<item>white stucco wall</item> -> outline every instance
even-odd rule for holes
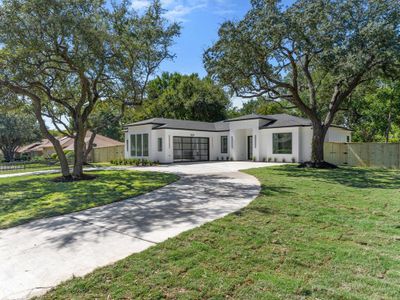
[[[253,156],[257,161],[272,160],[291,162],[293,159],[297,162],[307,161],[311,159],[312,127],[293,127],[281,128],[259,129],[261,120],[246,120],[244,121],[229,122],[230,130],[223,132],[212,132],[185,130],[163,129],[152,129],[154,125],[133,126],[128,128],[125,134],[125,141],[128,141],[128,148],[125,144],[125,158],[133,158],[130,154],[130,138],[131,134],[149,134],[149,156],[144,158],[163,163],[173,163],[173,136],[194,137],[204,137],[209,138],[209,156],[210,160],[226,160],[230,158],[234,160],[248,160],[247,137],[253,136]],[[292,133],[292,154],[273,154],[273,133],[288,133]],[[349,135],[351,142],[351,132],[341,128],[331,127],[328,131],[325,142],[346,142]],[[228,154],[221,153],[221,136],[228,136]],[[158,152],[158,138],[162,138],[162,151]]]
[[[351,142],[351,131],[346,130],[341,128],[334,127],[330,127],[327,133],[325,140],[325,142],[347,142],[347,136],[349,136],[349,142]]]
[[[284,160],[287,162],[291,162],[293,158],[294,159],[299,162],[300,152],[299,129],[299,127],[288,127],[286,128],[278,128],[264,129],[260,130],[261,134],[261,143],[260,156],[260,160],[264,160],[264,158],[267,162],[270,157],[274,161],[276,157],[276,159],[280,162]],[[292,154],[273,154],[273,133],[292,133]]]

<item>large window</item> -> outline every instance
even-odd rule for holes
[[[228,136],[221,136],[221,153],[228,153]]]
[[[273,136],[273,154],[292,154],[292,133],[274,133]]]
[[[148,134],[133,134],[135,135],[131,135],[131,156],[141,157],[142,156],[148,156],[149,154],[149,141]]]

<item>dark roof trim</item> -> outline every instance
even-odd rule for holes
[[[239,119],[230,119],[222,121],[224,122],[234,122],[241,121],[252,120],[256,120],[261,119],[271,121],[276,121],[276,119],[269,118],[257,116],[258,117],[254,116],[256,117],[251,117]]]
[[[213,130],[197,129],[185,129],[181,128],[167,127],[156,127],[151,130],[160,130],[164,129],[177,130],[190,131],[194,131],[211,132],[229,132],[229,130]]]
[[[158,125],[160,126],[165,124],[167,123],[161,123],[151,122],[147,122],[149,123],[137,124],[135,123],[124,125],[125,128],[130,127],[142,126],[149,125]]]
[[[291,125],[287,126],[284,126],[268,127],[260,127],[259,129],[261,130],[266,129],[270,129],[283,128],[300,127],[312,127],[312,125]],[[329,127],[332,127],[342,129],[348,131],[355,131],[347,128],[342,126],[336,125],[332,125]]]

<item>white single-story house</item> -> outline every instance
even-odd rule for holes
[[[194,121],[158,118],[149,119],[126,125],[125,136],[125,158],[144,158],[162,163],[189,161],[232,160],[241,160],[301,162],[311,160],[312,127],[310,120],[286,114],[264,115],[251,114],[214,123]],[[351,131],[343,127],[334,125],[328,131],[325,142],[351,142]]]

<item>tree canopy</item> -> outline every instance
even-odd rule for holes
[[[18,148],[19,147],[35,141],[40,140],[40,132],[37,121],[33,115],[19,111],[7,112],[4,110],[0,109],[0,149],[3,154],[5,161],[13,161],[15,158],[15,154]]]
[[[297,0],[291,6],[283,7],[281,1],[253,0],[251,9],[241,21],[235,22],[229,21],[224,23],[219,30],[219,39],[204,55],[205,66],[211,76],[222,84],[227,86],[237,95],[244,97],[266,96],[270,99],[285,100],[293,104],[313,122],[312,165],[321,165],[323,161],[323,142],[327,131],[343,103],[357,87],[380,73],[387,73],[399,68],[400,42],[399,32],[400,16],[400,6],[397,0],[378,1],[364,0],[337,1],[333,0]]]
[[[162,61],[173,57],[169,50],[174,38],[179,34],[179,26],[163,18],[160,2],[156,1],[141,15],[133,11],[128,1],[110,5],[102,0],[42,0],[3,0],[0,5],[0,86],[18,95],[31,105],[44,136],[53,143],[61,164],[62,173],[65,178],[79,178],[83,176],[82,169],[86,148],[84,139],[88,129],[95,133],[106,122],[94,122],[91,118],[92,114],[102,102],[112,102],[119,108],[115,118],[119,118],[127,106],[141,103],[149,79],[156,71]],[[45,125],[45,117],[49,118],[58,130],[74,138],[74,168],[71,176],[66,158],[58,141]],[[109,118],[103,118],[107,123]]]
[[[135,117],[140,119],[157,117],[172,118],[186,120],[193,120],[210,122],[214,122],[222,120],[226,118],[226,111],[230,104],[228,96],[222,88],[214,83],[211,79],[207,77],[202,79],[196,74],[184,75],[177,73],[164,73],[148,83],[147,91],[147,97],[142,106],[138,111]]]

